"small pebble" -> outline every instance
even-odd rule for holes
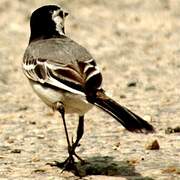
[[[120,142],[116,143],[113,147],[113,150],[116,150],[120,149]]]
[[[123,94],[121,95],[120,96],[121,99],[125,99],[126,97],[127,96]]]
[[[37,169],[32,172],[36,173],[45,173],[47,171],[44,169]]]
[[[46,137],[42,134],[36,136],[38,137],[36,138],[40,139],[44,139]]]
[[[15,149],[10,152],[12,153],[21,153],[21,150],[19,149]]]
[[[160,148],[160,146],[157,140],[154,140],[146,144],[145,148],[148,150],[159,150]]]
[[[178,133],[180,132],[180,126],[178,126],[174,128],[169,127],[165,130],[165,134]]]
[[[137,159],[130,159],[132,160],[128,160],[127,163],[131,164],[129,165],[134,165],[139,164],[139,160]]]
[[[34,121],[29,121],[29,124],[35,125],[37,123]]]
[[[136,87],[137,83],[136,81],[132,81],[128,83],[127,86],[128,87]]]
[[[20,107],[19,106],[18,111],[25,111],[30,107],[26,106],[22,106],[24,107]]]
[[[14,139],[8,139],[7,141],[9,144],[14,143]]]
[[[177,171],[176,167],[169,167],[167,168],[162,170],[162,173],[176,173]]]

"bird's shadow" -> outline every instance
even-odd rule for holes
[[[96,156],[85,159],[87,163],[86,163],[82,165],[81,162],[78,162],[74,165],[76,165],[76,169],[68,170],[71,172],[75,175],[77,176],[84,177],[90,175],[98,175],[115,176],[124,177],[129,180],[153,180],[152,178],[148,177],[142,177],[140,173],[137,173],[134,166],[129,163],[125,161],[115,161],[113,157],[107,156]]]

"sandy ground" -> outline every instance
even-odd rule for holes
[[[144,0],[118,0],[114,1],[104,0],[69,0],[61,2],[56,0],[52,1],[42,0],[17,0],[13,1],[7,0],[0,0],[0,6],[0,131],[0,179],[78,179],[73,172],[65,172],[61,173],[61,169],[46,164],[55,161],[63,161],[67,155],[66,142],[61,119],[58,113],[52,113],[32,91],[21,69],[21,65],[23,54],[28,42],[29,34],[29,18],[32,11],[42,5],[55,3],[63,5],[70,13],[66,23],[66,34],[84,46],[92,53],[100,67],[104,77],[104,87],[109,95],[122,104],[128,107],[152,123],[156,129],[156,133],[148,135],[134,134],[128,132],[112,118],[99,110],[95,108],[86,115],[85,134],[77,151],[89,164],[83,166],[77,164],[83,180],[96,179],[141,179],[176,180],[180,179],[180,133],[165,134],[165,130],[169,127],[175,128],[179,125],[180,109],[180,59],[180,0],[156,0],[152,1]],[[75,137],[75,129],[77,125],[76,115],[67,115],[69,132]],[[146,150],[145,145],[153,140],[157,140],[160,146],[160,150]]]

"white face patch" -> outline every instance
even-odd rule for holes
[[[55,22],[56,26],[56,31],[58,31],[60,35],[64,35],[64,32],[63,31],[65,18],[63,18],[59,16],[59,12],[63,10],[60,9],[55,11],[54,11],[52,15],[52,20]]]

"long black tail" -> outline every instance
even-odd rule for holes
[[[146,133],[150,133],[154,132],[154,130],[153,126],[131,111],[125,107],[122,106],[110,98],[106,95],[105,95],[103,91],[99,91],[96,95],[96,98],[90,99],[89,100],[90,102],[103,110],[112,116],[119,122],[128,130],[134,132]]]

